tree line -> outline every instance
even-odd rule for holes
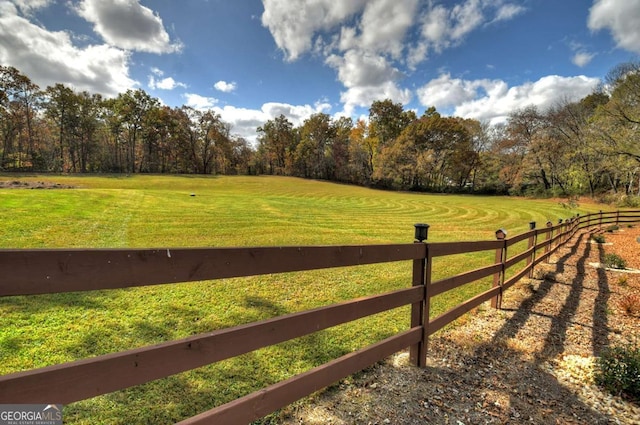
[[[130,90],[108,99],[85,91],[78,92],[62,84],[40,88],[14,67],[0,66],[0,170],[69,173],[183,173],[206,174],[263,174],[286,175],[402,190],[542,195],[546,196],[597,195],[609,192],[631,195],[640,194],[640,62],[629,62],[615,66],[593,93],[578,101],[564,100],[544,112],[534,106],[512,111],[505,123],[491,126],[473,119],[443,116],[434,108],[428,108],[421,116],[388,99],[372,102],[367,120],[354,120],[346,117],[335,118],[323,113],[316,113],[296,127],[282,114],[257,128],[257,146],[231,133],[231,126],[213,111],[201,111],[185,106],[170,108],[140,89]]]

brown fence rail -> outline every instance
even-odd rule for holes
[[[425,366],[428,337],[486,300],[499,309],[503,292],[525,276],[531,275],[534,267],[547,259],[577,232],[608,228],[622,224],[640,222],[640,209],[597,213],[553,223],[539,229],[531,222],[529,231],[509,238],[504,230],[498,230],[494,241],[430,243],[426,241],[428,225],[416,224],[416,241],[411,244],[357,246],[323,246],[189,249],[61,250],[0,250],[0,297],[120,288],[248,276],[413,260],[412,286],[384,294],[379,294],[159,344],[67,363],[0,376],[0,404],[17,403],[70,403],[123,389],[217,362],[355,320],[411,304],[411,322],[410,329],[298,375],[183,421],[182,424],[240,424],[249,423],[362,369],[409,346],[412,363]],[[495,263],[432,282],[433,258],[495,250]],[[494,280],[491,288],[433,318],[429,314],[432,297],[491,276]],[[525,241],[528,246],[509,258],[509,248]],[[515,270],[523,261],[525,266]]]

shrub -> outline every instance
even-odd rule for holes
[[[599,358],[597,358],[595,372],[595,380],[596,384],[613,394],[625,396],[634,401],[640,401],[640,346],[629,344],[627,345],[609,347],[604,350]]]
[[[619,230],[619,226],[617,225],[610,225],[612,226],[608,226],[605,230],[610,233],[614,231]]]
[[[617,283],[618,285],[626,287],[628,284],[628,280],[627,276],[623,276],[625,275],[618,277]]]
[[[635,294],[630,294],[623,297],[618,303],[619,307],[628,315],[631,316],[640,315],[640,296]]]
[[[601,243],[599,244],[605,243],[605,236],[601,234],[597,234],[599,235],[592,235],[591,239],[597,243]]]
[[[636,196],[624,196],[618,201],[617,205],[620,207],[635,208],[640,207],[640,197]]]
[[[626,267],[626,262],[623,258],[618,255],[614,253],[609,253],[604,255],[604,265],[609,268],[620,269],[625,269]]]

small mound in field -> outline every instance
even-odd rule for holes
[[[28,181],[10,180],[5,181],[0,181],[0,188],[15,189],[71,189],[75,186],[66,185],[58,183],[53,182],[37,181]]]

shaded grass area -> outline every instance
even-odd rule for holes
[[[54,181],[76,189],[46,190],[0,189],[1,248],[152,247],[314,245],[344,245],[413,242],[413,223],[430,223],[429,241],[492,240],[496,229],[505,228],[511,236],[527,230],[529,221],[546,222],[599,210],[601,206],[585,205],[569,211],[557,202],[547,200],[398,193],[284,177],[112,176],[21,176],[21,180]],[[182,284],[81,293],[0,298],[0,373],[8,373],[138,347],[409,286],[411,281],[411,263],[399,263]],[[65,407],[65,423],[172,423],[308,369],[409,327],[409,308],[401,308],[202,368]],[[434,260],[434,280],[493,263],[493,254],[484,252]],[[434,298],[431,312],[434,316],[489,287],[490,278]]]

